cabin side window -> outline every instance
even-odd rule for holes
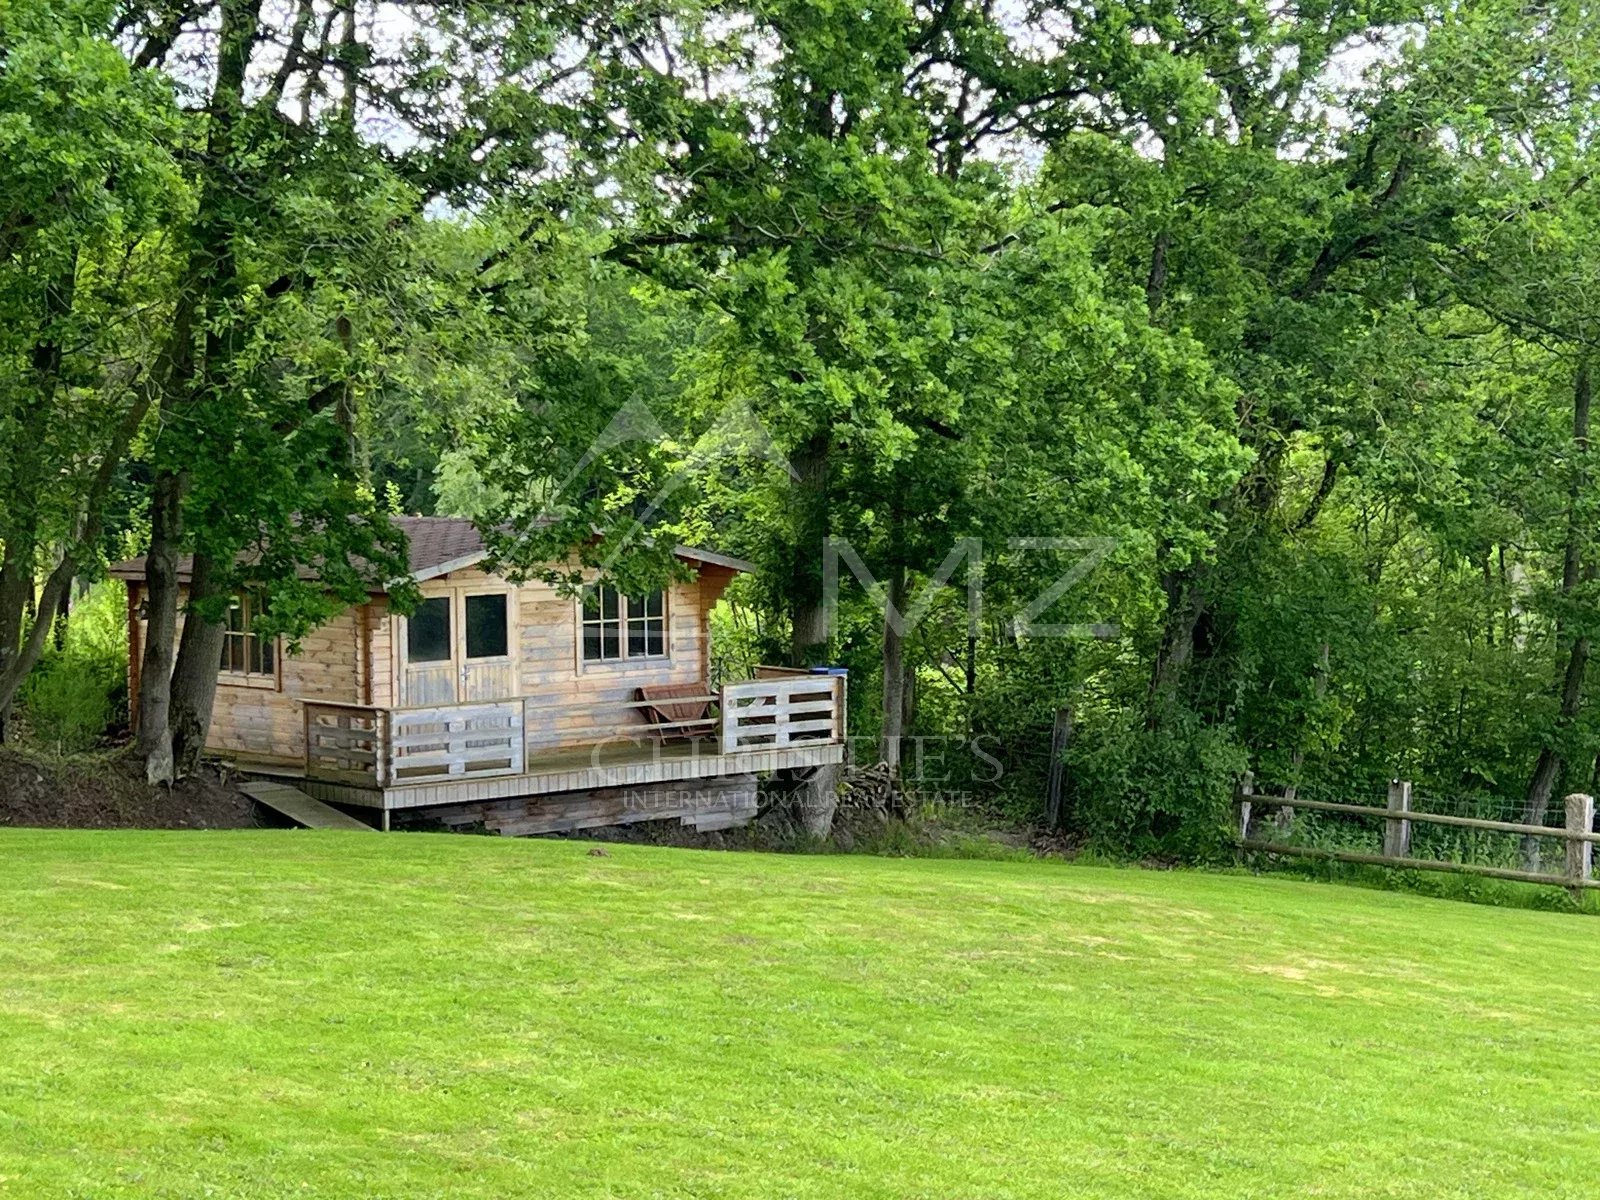
[[[231,681],[273,687],[276,683],[277,650],[275,638],[252,632],[252,624],[261,612],[260,602],[250,596],[237,596],[231,601],[224,619],[224,632],[219,668],[222,675]]]
[[[641,597],[622,596],[614,587],[593,586],[585,590],[581,604],[581,652],[584,663],[615,662],[634,659],[658,659],[667,657],[664,592],[657,590]]]

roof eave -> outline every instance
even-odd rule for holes
[[[675,547],[674,553],[677,557],[742,573],[754,573],[757,569],[755,565],[747,560],[713,551],[680,545]]]
[[[421,569],[411,574],[408,578],[412,583],[421,583],[447,575],[455,571],[467,569],[484,561],[488,556],[488,551],[480,550]],[[400,581],[396,580],[389,583],[386,587],[394,587]]]

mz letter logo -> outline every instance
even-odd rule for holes
[[[949,586],[964,561],[967,594],[967,635],[977,637],[982,612],[984,575],[981,539],[960,538],[940,565],[929,574],[928,583],[902,613],[885,583],[877,580],[860,555],[845,538],[828,537],[823,544],[823,599],[829,639],[838,638],[840,565],[842,561],[882,611],[887,627],[903,638],[927,618],[939,589]],[[1106,623],[1043,623],[1038,619],[1085,578],[1117,548],[1117,539],[1108,537],[1021,537],[1008,539],[1006,546],[1011,551],[1065,553],[1071,556],[1068,566],[1012,617],[1012,628],[1018,637],[1115,639],[1120,633],[1118,625]]]

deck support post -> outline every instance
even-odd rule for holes
[[[1407,858],[1410,854],[1411,822],[1395,815],[1385,820],[1383,843],[1383,853],[1386,858]],[[1388,812],[1396,814],[1410,813],[1412,796],[1412,785],[1410,781],[1392,779],[1388,789]]]
[[[1582,883],[1591,879],[1593,842],[1570,837],[1566,841],[1566,875],[1575,898],[1582,894]],[[1594,796],[1576,793],[1565,796],[1565,829],[1568,834],[1588,834],[1593,831],[1594,817]]]
[[[718,741],[718,751],[723,754],[730,754],[738,749],[738,733],[739,723],[734,701],[730,698],[728,685],[724,684],[718,689],[719,701],[720,723]]]

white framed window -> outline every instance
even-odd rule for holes
[[[247,595],[232,598],[224,619],[224,632],[219,667],[220,681],[261,687],[277,687],[278,639],[260,635],[252,631],[252,624],[260,614],[259,602]]]
[[[641,598],[626,598],[627,626],[627,658],[660,658],[666,656],[664,593],[659,589]]]
[[[663,659],[669,657],[666,635],[666,609],[664,591],[657,590],[639,597],[626,597],[610,586],[591,586],[585,590],[580,603],[580,657],[584,664],[647,659]]]

